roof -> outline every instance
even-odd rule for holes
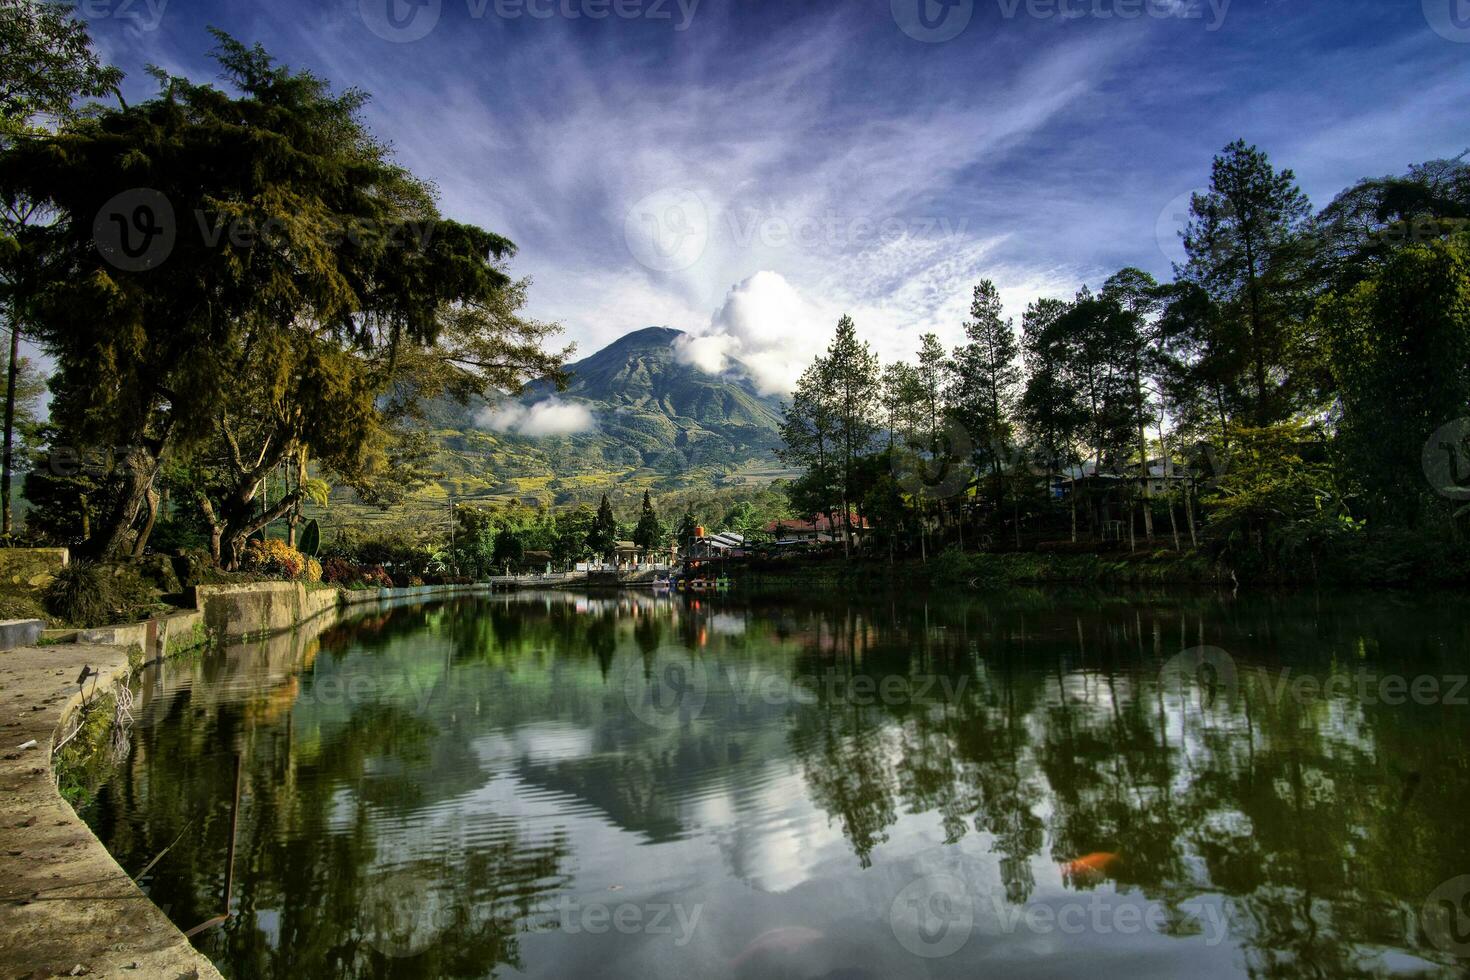
[[[791,531],[811,533],[820,532],[829,532],[835,529],[839,530],[843,527],[840,519],[832,523],[825,514],[820,514],[811,520],[791,519],[770,522],[764,530],[768,533],[775,533],[779,531]],[[851,517],[851,525],[856,529],[865,529],[870,525],[864,520],[854,513]]]
[[[720,532],[715,534],[707,535],[699,540],[703,543],[716,548],[736,548],[743,547],[745,540],[743,536],[734,532]]]

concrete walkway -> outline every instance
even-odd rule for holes
[[[59,644],[0,653],[0,978],[35,978],[70,976],[134,978],[219,978],[219,974],[133,882],[58,793],[50,762],[57,728],[79,703],[76,679],[86,664],[98,670],[97,693],[109,690],[115,677],[127,676],[127,650],[120,646]],[[37,747],[22,750],[18,747],[34,738]]]

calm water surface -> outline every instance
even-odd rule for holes
[[[1457,975],[1470,959],[1470,849],[1470,652],[1470,603],[1442,599],[1008,596],[1000,599],[847,601],[814,595],[752,602],[560,593],[475,600],[373,614],[308,641],[290,638],[149,668],[126,753],[83,815],[132,875],[167,849],[141,883],[185,930],[223,912],[237,756],[242,778],[230,920],[194,939],[228,977],[1087,977]]]

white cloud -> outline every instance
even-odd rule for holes
[[[526,406],[514,401],[506,401],[495,407],[483,409],[475,416],[478,427],[535,438],[570,435],[590,431],[595,428],[595,421],[590,411],[582,404],[565,402],[553,397]]]
[[[765,269],[732,286],[705,328],[679,341],[678,358],[714,375],[732,369],[741,369],[764,395],[789,393],[803,370],[824,347],[836,319],[801,296],[781,274]]]

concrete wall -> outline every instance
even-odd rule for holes
[[[0,582],[37,588],[43,588],[51,583],[57,570],[69,563],[69,553],[67,548],[0,548]]]
[[[6,730],[17,744],[31,736],[40,744],[29,753],[11,752],[0,763],[0,877],[14,894],[66,898],[62,901],[23,902],[8,910],[0,934],[0,976],[67,975],[79,963],[92,975],[219,978],[213,966],[193,949],[176,926],[148,900],[57,791],[52,762],[54,748],[75,728],[82,701],[73,681],[83,664],[99,671],[96,690],[107,691],[125,683],[137,665],[136,647],[149,659],[202,642],[209,634],[224,641],[213,660],[218,682],[224,685],[246,658],[265,653],[285,678],[297,669],[318,634],[336,622],[345,610],[365,611],[490,591],[488,586],[435,586],[347,591],[335,588],[307,589],[294,582],[199,587],[196,609],[141,623],[74,632],[72,644],[22,647],[0,659],[0,682],[23,725]],[[169,667],[143,675],[144,697]]]

